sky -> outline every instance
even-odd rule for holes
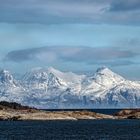
[[[51,66],[62,71],[70,71],[80,73],[92,72],[94,73],[98,67],[106,66],[128,79],[140,80],[140,0],[23,0],[0,0],[0,68],[4,68],[17,73],[23,73],[35,67],[49,67]]]

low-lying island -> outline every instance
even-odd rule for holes
[[[128,110],[130,109],[123,110],[113,115],[109,115],[98,113],[93,112],[85,110],[81,111],[47,111],[41,110],[34,108],[29,107],[27,106],[23,106],[17,103],[11,103],[3,101],[4,102],[0,102],[0,120],[76,120],[93,119],[140,119],[140,109]]]

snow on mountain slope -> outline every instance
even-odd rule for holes
[[[119,75],[116,74],[106,67],[102,67],[98,69],[97,69],[96,73],[92,76],[86,79],[87,80],[83,82],[84,84],[83,88],[82,93],[86,95],[87,94],[93,94],[93,96],[97,97],[101,97],[101,96],[103,97],[107,90],[115,86],[116,85],[125,81],[125,79]]]
[[[0,84],[5,85],[14,86],[15,88],[15,82],[13,77],[10,73],[9,71],[5,70],[1,70],[0,73]]]
[[[0,100],[3,101],[1,100],[11,101],[22,102],[22,98],[23,99],[22,97],[24,92],[24,90],[20,84],[17,84],[19,83],[15,80],[10,72],[6,70],[0,70]]]
[[[124,78],[117,74],[113,72],[109,69],[107,67],[103,67],[98,69],[97,69],[96,73],[94,75],[93,79],[94,79],[96,83],[100,84],[100,85],[105,87],[109,87],[124,81]]]
[[[47,69],[40,68],[38,69],[33,69],[33,70],[29,72],[24,75],[23,80],[24,84],[28,86],[30,88],[36,88],[45,89],[46,91],[51,88],[57,88],[66,89],[70,87],[72,89],[77,91],[81,90],[81,82],[85,76],[83,75],[77,75],[73,73],[69,72],[70,73],[64,73],[57,70],[51,67]]]
[[[136,107],[140,107],[140,84],[139,84],[135,82],[129,81],[124,81],[126,82],[117,85],[108,91],[105,97],[106,101],[106,103],[107,101],[109,106],[110,104],[114,106],[123,107],[129,107],[131,108]]]
[[[99,68],[94,75],[94,76],[89,78],[89,83],[84,91],[85,95],[89,98],[89,102],[94,102],[94,107],[109,108],[113,108],[118,107],[116,108],[129,107],[140,107],[140,85],[138,82],[134,82],[127,80],[126,80],[121,76],[113,72],[109,69],[105,67],[101,67],[103,68]]]
[[[73,99],[74,94],[78,94],[81,90],[81,82],[85,76],[83,75],[77,75],[73,73],[69,72],[70,73],[61,72],[51,67],[47,69],[45,68],[40,68],[34,69],[24,75],[22,79],[23,86],[27,93],[26,100],[25,102],[28,104],[28,103],[31,105],[45,106],[49,107],[54,108],[58,107],[58,104],[59,102],[59,106],[63,102],[67,102],[65,101],[69,99],[66,99],[68,96],[70,101],[72,96]]]
[[[97,70],[96,73],[91,76],[82,75],[78,75],[71,72],[62,72],[51,67],[47,69],[45,68],[37,68],[30,71],[25,74],[21,80],[17,82],[9,72],[4,70],[0,72],[0,100],[7,100],[20,102],[24,104],[38,107],[43,108],[112,108],[133,107],[140,107],[140,82],[135,82],[124,79],[123,77],[113,72],[106,67],[102,67]]]
[[[23,77],[22,81],[24,82],[25,86],[28,86],[28,88],[32,88],[34,89],[38,88],[42,89],[46,89],[50,87],[54,88],[53,87],[65,86],[65,83],[61,80],[63,79],[59,79],[50,71],[46,71],[48,70],[40,68],[38,69],[34,69],[29,72],[26,73]]]

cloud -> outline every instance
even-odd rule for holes
[[[105,61],[100,61],[90,62],[89,65],[93,65],[94,64],[98,65],[111,66],[112,67],[125,66],[137,64],[140,64],[140,63],[134,62],[133,61],[120,59],[121,60],[111,60],[107,61],[109,60]]]
[[[50,24],[71,23],[104,23],[111,24],[109,23],[120,24],[139,24],[140,22],[140,1],[138,0],[69,0],[71,1],[65,0],[33,0],[26,0],[22,1],[16,0],[9,1],[11,0],[0,0],[0,22],[25,23],[33,23]]]
[[[87,60],[85,61],[100,60],[107,60],[114,59],[125,58],[134,57],[135,55],[136,54],[129,51],[118,50],[117,48],[94,48],[88,47],[86,48],[82,48],[82,50],[78,53],[75,55],[68,57],[64,58],[66,59],[72,61],[70,60],[77,61],[83,61]]]
[[[102,13],[102,10],[109,4],[102,2],[104,3],[99,3],[95,1],[89,0],[90,1],[83,0],[79,1],[79,0],[74,1],[74,0],[69,1],[67,0],[53,0],[55,1],[49,0],[46,1],[42,0],[34,0],[36,1],[28,0],[20,1],[14,0],[12,1],[8,0],[4,2],[0,0],[1,5],[0,6],[0,13],[4,13],[0,15],[1,22],[10,22],[35,23],[64,23],[69,22],[67,23],[75,22],[84,21],[92,16],[93,17],[97,15],[98,14]]]
[[[7,54],[4,59],[4,61],[11,61],[19,63],[21,62],[28,61],[36,61],[45,62],[48,64],[56,62],[71,62],[75,63],[98,64],[108,64],[112,66],[116,65],[127,65],[134,64],[134,63],[128,60],[123,60],[125,59],[129,59],[133,58],[138,55],[137,53],[126,50],[121,50],[117,48],[113,48],[109,47],[107,48],[103,48],[81,47],[73,47],[67,46],[69,47],[54,46],[50,46],[52,47],[46,47],[36,48],[21,50],[12,51]]]
[[[138,38],[129,38],[125,39],[121,39],[114,42],[113,42],[112,46],[118,46],[119,49],[122,50],[128,51],[134,53],[132,54],[140,55],[140,39]]]
[[[134,10],[140,10],[140,1],[138,0],[115,0],[113,1],[112,2],[110,7],[110,11],[134,11],[132,10],[136,11]]]
[[[8,53],[4,59],[5,61],[9,61],[20,62],[24,61],[37,60],[37,59],[42,61],[46,61],[46,60],[50,61],[54,61],[60,59],[61,59],[75,55],[75,54],[79,52],[81,48],[75,48],[71,49],[71,47],[67,48],[63,47],[56,46],[58,47],[45,47],[35,48],[19,50],[12,51]]]

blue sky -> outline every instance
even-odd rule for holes
[[[129,79],[133,79],[140,80],[140,4],[140,0],[26,0],[22,1],[16,0],[0,0],[0,67],[3,68],[9,69],[13,72],[22,73],[34,67],[45,67],[52,66],[63,71],[84,72],[90,71],[93,72],[99,67],[104,65],[119,73]]]

